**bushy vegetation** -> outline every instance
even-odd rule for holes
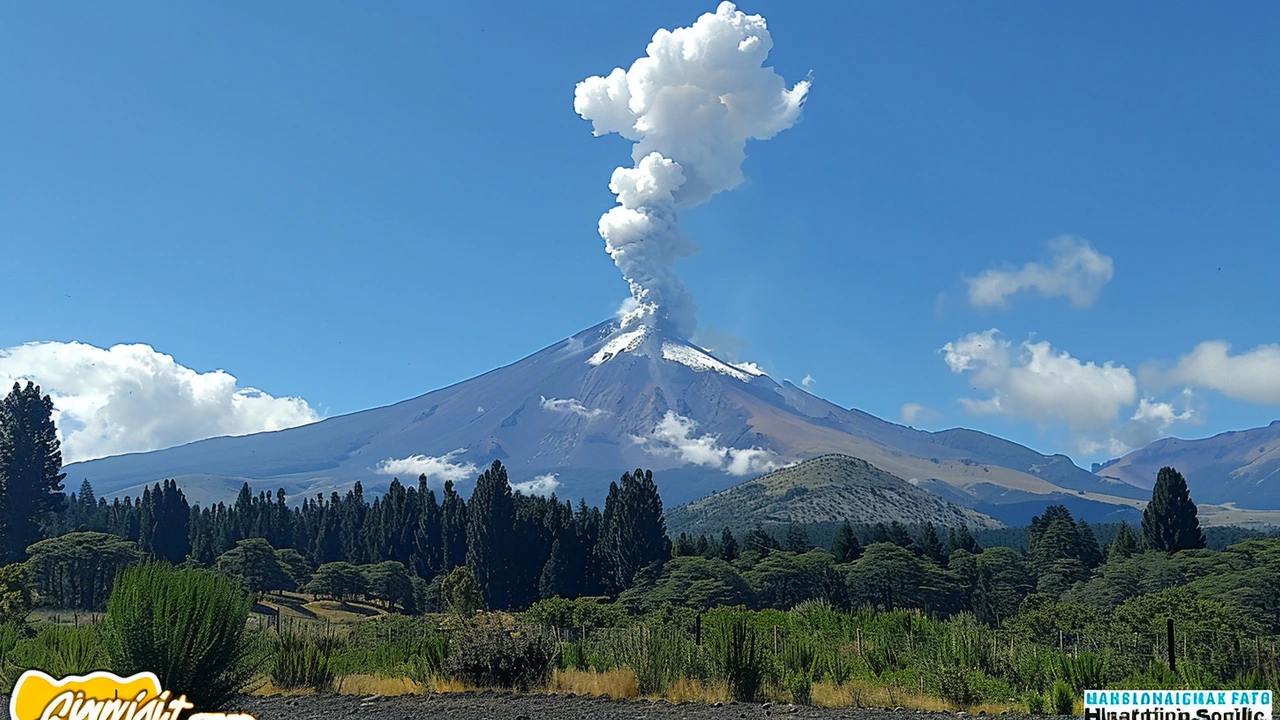
[[[474,687],[525,690],[544,685],[550,679],[556,655],[554,643],[543,633],[480,629],[466,629],[455,634],[449,647],[448,657],[444,664],[444,675],[464,682]]]
[[[286,690],[308,688],[323,692],[331,689],[336,675],[332,661],[330,648],[324,643],[315,641],[305,635],[293,633],[279,633],[274,636],[269,669],[269,677],[274,688]]]
[[[256,674],[254,645],[245,628],[252,601],[237,581],[208,571],[191,569],[179,570],[163,564],[145,564],[124,570],[116,581],[102,629],[112,668],[123,676],[145,671],[155,672],[164,688],[186,696],[199,708],[215,708],[248,686]]]

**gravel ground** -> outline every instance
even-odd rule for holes
[[[420,718],[451,720],[762,720],[857,718],[861,720],[905,720],[922,714],[942,720],[963,716],[943,713],[921,713],[909,710],[902,711],[805,708],[782,705],[733,703],[717,706],[571,696],[567,695],[511,695],[487,692],[427,696],[371,697],[336,696],[244,697],[230,704],[230,710],[252,714],[259,720],[317,720],[346,717],[373,720],[416,720]]]

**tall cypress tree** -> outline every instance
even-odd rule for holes
[[[420,577],[429,579],[440,573],[443,565],[443,535],[441,525],[441,511],[434,492],[427,486],[426,475],[420,475],[418,489],[419,514],[414,540],[415,550],[411,566]]]
[[[53,417],[53,404],[49,395],[42,395],[39,386],[29,381],[24,388],[16,382],[12,390],[0,403],[0,531],[3,535],[0,552],[6,562],[24,558],[27,546],[40,539],[40,525],[50,514],[61,510],[66,497],[63,493],[62,455]]]
[[[1206,542],[1199,525],[1197,507],[1190,497],[1185,478],[1173,467],[1163,467],[1158,473],[1151,500],[1143,514],[1142,531],[1148,547],[1165,552],[1176,552],[1181,550],[1203,548]]]
[[[454,568],[466,564],[466,549],[467,507],[451,480],[447,480],[444,485],[441,511],[442,561],[441,573],[446,574]]]
[[[506,470],[498,460],[480,475],[467,507],[466,562],[481,588],[487,607],[494,610],[510,608],[512,598],[512,581],[515,575],[512,559],[515,549],[515,505]]]
[[[650,471],[637,469],[634,474],[625,472],[620,483],[611,483],[606,499],[601,536],[604,557],[606,561],[605,589],[616,594],[630,587],[637,571],[654,563],[661,562],[670,557],[670,541],[667,537],[662,503]]]

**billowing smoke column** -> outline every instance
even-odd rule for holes
[[[782,77],[763,65],[773,44],[763,17],[742,13],[730,2],[722,2],[715,13],[704,14],[691,27],[656,31],[645,56],[636,60],[628,71],[617,67],[607,77],[591,76],[575,88],[575,112],[592,122],[596,137],[615,132],[634,142],[632,168],[617,167],[609,184],[620,204],[602,216],[598,227],[609,253],[630,285],[633,304],[624,324],[645,323],[688,339],[696,325],[696,305],[675,270],[675,259],[692,255],[699,248],[678,226],[678,211],[707,201],[717,193],[740,185],[747,139],[767,139],[795,124],[810,87],[808,79],[788,89]]]

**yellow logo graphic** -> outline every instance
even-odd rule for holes
[[[94,672],[84,676],[71,676],[58,680],[38,670],[28,670],[19,678],[12,692],[9,711],[12,720],[180,720],[183,712],[194,709],[184,695],[175,696],[163,689],[155,673],[145,672],[123,678],[108,672]],[[194,713],[186,720],[255,720],[251,715],[216,713]]]

